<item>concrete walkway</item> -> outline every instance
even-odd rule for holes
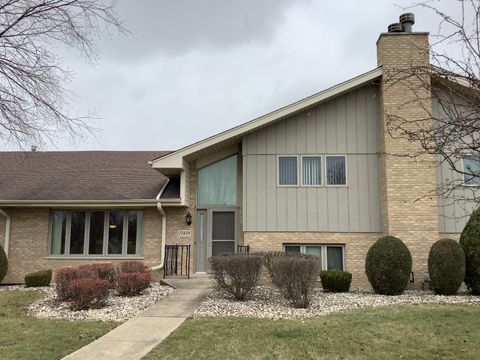
[[[210,293],[212,284],[210,279],[199,278],[187,280],[177,279],[165,282],[175,287],[174,292],[158,303],[148,308],[136,317],[129,320],[102,337],[71,354],[63,359],[81,360],[107,358],[110,359],[140,359],[149,352],[185,321],[198,306],[206,295]]]

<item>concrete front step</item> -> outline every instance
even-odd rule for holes
[[[172,287],[176,289],[212,289],[214,286],[214,281],[209,277],[195,277],[190,279],[180,278],[171,278],[161,279],[161,283]]]

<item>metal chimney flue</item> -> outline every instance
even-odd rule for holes
[[[415,17],[413,13],[405,13],[401,15],[400,14],[399,21],[403,29],[403,32],[412,32],[412,28],[414,23],[415,23]]]

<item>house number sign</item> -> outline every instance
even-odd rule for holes
[[[191,230],[178,230],[178,236],[181,237],[190,237],[191,235]]]

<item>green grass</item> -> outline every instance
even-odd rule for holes
[[[26,315],[25,310],[26,306],[41,296],[39,292],[4,291],[0,293],[0,356],[1,360],[12,359],[59,359],[89,343],[117,326],[117,323],[82,321],[44,320],[34,318]]]
[[[188,320],[162,343],[147,355],[146,359],[437,359],[480,359],[480,307],[424,305],[418,306],[390,307],[355,311],[319,317],[307,320],[268,320],[241,318],[209,318]]]

